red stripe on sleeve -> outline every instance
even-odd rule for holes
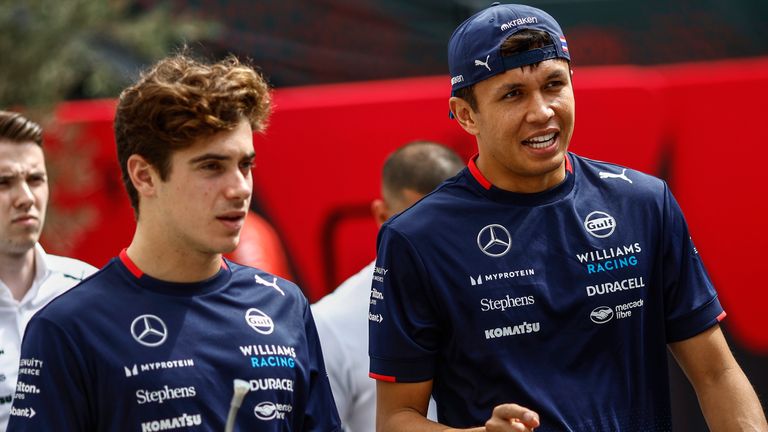
[[[719,322],[721,322],[727,315],[727,314],[724,310],[722,313],[717,316],[716,320]]]
[[[396,382],[396,378],[392,376],[381,375],[379,374],[373,373],[369,373],[369,377],[377,380],[389,382]]]

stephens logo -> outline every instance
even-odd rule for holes
[[[477,239],[477,244],[481,251],[485,254],[492,257],[500,257],[506,254],[511,249],[511,237],[509,232],[504,226],[497,224],[486,225],[478,234]]]
[[[175,399],[196,397],[196,390],[194,386],[186,387],[172,388],[166,385],[163,388],[155,390],[140,389],[136,391],[137,404],[142,405],[148,403],[155,403],[162,404],[166,401]]]
[[[590,318],[594,323],[599,324],[603,324],[608,322],[613,319],[614,315],[612,308],[605,306],[601,306],[594,309],[590,314]]]
[[[267,314],[256,308],[251,308],[246,311],[245,319],[249,326],[259,333],[266,335],[271,334],[274,329],[274,322]]]
[[[584,226],[591,235],[598,238],[606,238],[613,234],[616,226],[616,221],[612,216],[604,212],[598,211],[593,211],[584,219]]]

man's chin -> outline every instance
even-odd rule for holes
[[[37,236],[33,239],[13,239],[9,241],[0,243],[4,243],[0,248],[0,254],[12,256],[22,256],[30,252],[34,247],[37,242]]]

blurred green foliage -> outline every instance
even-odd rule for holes
[[[45,111],[61,100],[74,97],[81,98],[116,97],[122,89],[136,78],[141,68],[160,58],[184,44],[213,37],[218,33],[218,25],[162,5],[147,12],[140,12],[129,0],[0,0],[0,108],[22,107]]]

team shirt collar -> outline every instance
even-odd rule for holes
[[[170,282],[154,278],[144,273],[130,258],[127,254],[127,250],[123,249],[115,260],[119,263],[119,267],[123,268],[130,278],[135,280],[138,285],[142,288],[157,292],[162,294],[180,296],[191,296],[207,294],[225,286],[231,278],[231,270],[230,265],[223,257],[220,270],[212,277],[202,281],[190,283]]]
[[[547,204],[563,198],[569,194],[573,188],[575,181],[575,175],[570,153],[566,153],[565,158],[565,163],[566,175],[564,181],[552,188],[542,192],[529,194],[512,192],[501,189],[493,185],[480,171],[476,164],[476,160],[479,154],[475,154],[468,162],[468,171],[471,184],[482,193],[495,201],[506,202],[519,205],[526,205],[530,206]]]

